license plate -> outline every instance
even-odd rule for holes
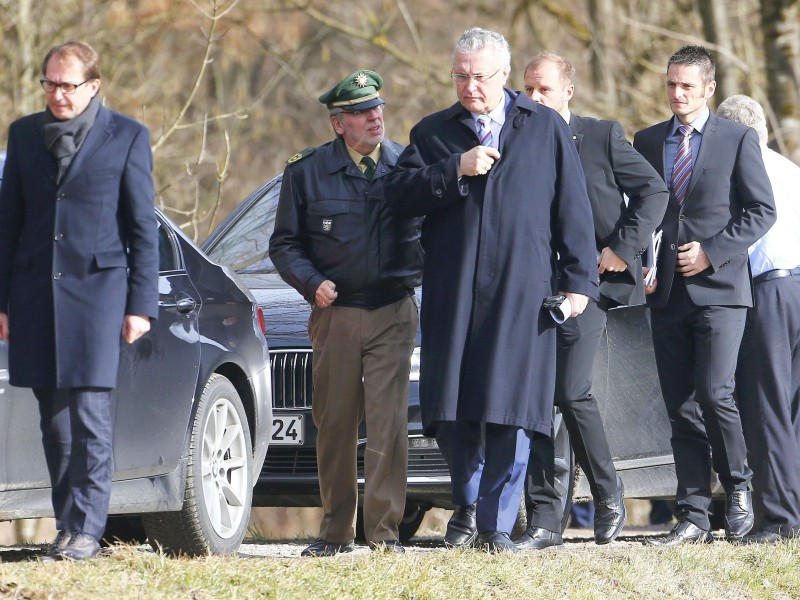
[[[304,445],[304,428],[303,423],[304,419],[304,415],[285,415],[283,416],[273,416],[272,427],[271,444],[278,445]]]

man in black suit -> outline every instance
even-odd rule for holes
[[[96,556],[105,526],[112,483],[112,441],[111,391],[116,385],[121,339],[132,344],[150,329],[150,320],[158,315],[158,240],[153,200],[152,159],[147,128],[131,119],[103,108],[98,95],[101,83],[99,57],[93,48],[81,42],[68,42],[52,48],[43,59],[40,81],[46,96],[47,110],[24,117],[11,124],[0,203],[0,339],[9,341],[10,384],[32,388],[40,409],[40,424],[52,490],[52,501],[59,533],[44,559],[82,559]]]
[[[576,116],[569,110],[569,102],[573,95],[575,69],[570,61],[552,52],[544,52],[531,59],[524,72],[525,94],[535,101],[556,110],[569,125],[578,151],[591,204],[600,277],[600,300],[589,302],[583,313],[560,324],[557,333],[557,367],[555,404],[561,411],[577,461],[587,477],[595,504],[594,534],[597,544],[608,544],[618,536],[625,522],[622,481],[615,470],[596,400],[591,393],[594,359],[606,321],[606,311],[614,306],[643,304],[645,300],[642,272],[641,256],[666,209],[668,194],[665,184],[653,168],[628,142],[618,122]],[[521,547],[539,549],[562,544],[561,532],[562,512],[554,481],[554,441],[549,437],[533,441],[526,486],[526,502],[529,512],[528,529],[516,543]]]
[[[728,539],[740,539],[753,525],[752,497],[749,489],[752,473],[746,462],[746,451],[740,416],[733,398],[734,374],[748,307],[752,306],[752,285],[748,260],[748,247],[767,232],[776,219],[774,198],[754,129],[720,118],[710,112],[707,105],[716,88],[714,59],[704,47],[685,46],[668,60],[666,79],[667,96],[675,117],[636,133],[633,144],[667,181],[671,189],[670,201],[661,225],[663,236],[657,263],[657,284],[648,297],[656,362],[663,396],[672,427],[672,445],[678,483],[676,495],[678,523],[668,535],[648,541],[654,545],[673,545],[690,541],[711,542],[710,521],[712,464],[726,492],[725,532]]]

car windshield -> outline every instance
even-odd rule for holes
[[[280,183],[268,187],[246,210],[239,214],[237,219],[226,231],[208,254],[214,261],[232,267],[238,274],[273,274],[278,273],[269,257],[269,240],[273,230],[280,190]]]

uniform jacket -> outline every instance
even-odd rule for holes
[[[575,146],[565,122],[556,112],[532,102],[528,97],[505,90],[513,100],[499,138],[500,157],[486,176],[457,178],[459,155],[479,144],[472,117],[459,103],[423,119],[411,130],[411,142],[386,182],[387,201],[400,214],[426,215],[422,233],[425,256],[422,302],[422,367],[420,389],[423,423],[429,436],[438,421],[461,419],[517,426],[550,434],[555,372],[555,332],[553,320],[542,309],[543,299],[560,289],[597,298],[598,286],[594,237],[586,188]]]
[[[371,308],[387,305],[409,295],[421,282],[422,259],[419,218],[399,217],[387,209],[383,193],[383,183],[387,174],[394,168],[403,146],[387,139],[382,142],[381,153],[372,181],[368,180],[349,156],[343,140],[338,138],[317,148],[313,153],[287,166],[284,173],[274,231],[270,240],[270,256],[281,277],[313,304],[316,289],[326,279],[334,281],[338,295],[335,305]]]
[[[693,303],[699,306],[719,305],[752,306],[752,287],[748,259],[748,247],[767,232],[776,219],[775,203],[769,179],[766,173],[756,133],[752,128],[718,117],[711,113],[705,126],[698,154],[694,159],[692,175],[683,205],[679,206],[672,196],[661,224],[663,235],[658,261],[657,284],[655,292],[647,297],[647,306],[660,307],[666,305],[674,277],[683,276],[675,271],[677,247],[691,241],[700,243],[711,264],[705,271],[685,279],[687,291]],[[668,120],[638,132],[634,138],[634,145],[664,179],[664,144],[673,121]]]
[[[624,272],[612,273],[606,272],[600,276],[600,294],[620,304],[639,305],[645,302],[642,272],[641,255],[650,242],[652,233],[660,223],[666,209],[669,193],[663,180],[654,169],[632,146],[625,137],[622,127],[617,121],[601,120],[571,114],[569,123],[582,165],[593,214],[597,251],[608,246],[629,265]],[[627,204],[623,196],[623,192],[628,197]]]
[[[9,352],[11,385],[27,387],[116,387],[122,323],[126,314],[158,317],[158,248],[149,136],[145,126],[101,106],[93,125],[60,184],[56,184],[58,164],[44,144],[40,131],[45,113],[32,114],[11,124],[0,203],[0,311],[8,312],[10,329]]]

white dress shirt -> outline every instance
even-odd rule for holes
[[[762,154],[768,176],[772,186],[778,219],[766,234],[749,248],[750,262],[753,276],[775,269],[791,269],[800,266],[800,192],[800,167],[781,155],[762,144]]]

